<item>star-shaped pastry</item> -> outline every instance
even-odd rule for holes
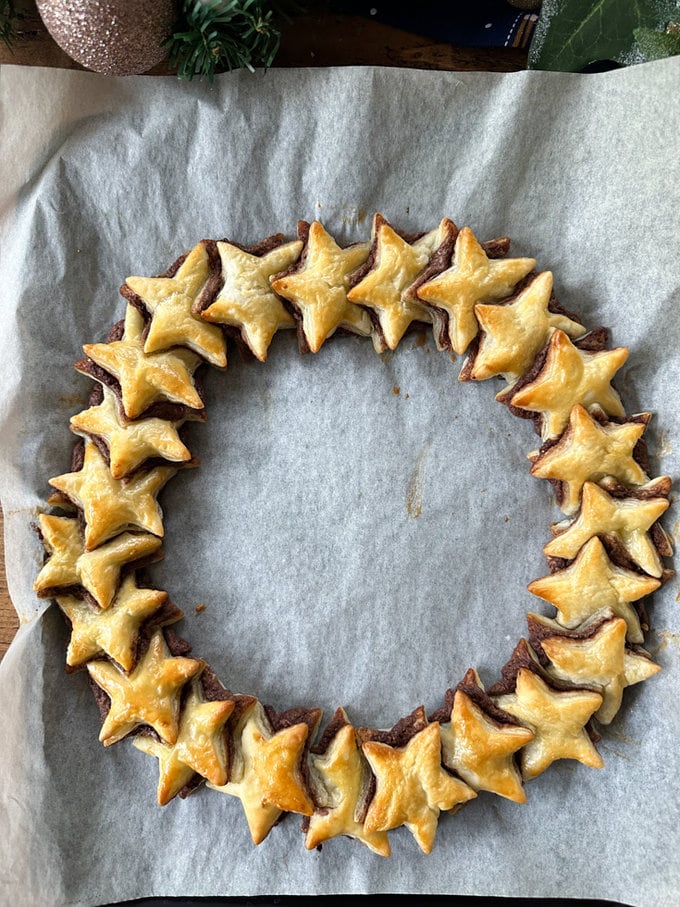
[[[348,276],[366,261],[369,251],[369,243],[357,243],[342,249],[319,222],[315,221],[308,225],[303,222],[298,227],[302,233],[309,230],[298,268],[271,281],[273,290],[292,305],[299,317],[304,341],[312,352],[317,353],[324,342],[340,327],[365,336],[369,335],[371,330],[370,319],[365,311],[350,302]]]
[[[550,631],[552,624],[557,632],[552,636],[544,637],[541,633],[540,646],[551,661],[547,672],[557,679],[581,687],[594,688],[602,694],[602,704],[594,715],[601,724],[610,724],[621,706],[624,688],[647,679],[659,671],[660,667],[649,658],[626,647],[626,622],[609,612],[610,617],[600,621],[594,633],[570,636],[548,619],[537,615],[529,615],[530,623],[542,625],[542,632]]]
[[[628,358],[628,349],[622,348],[592,352],[581,350],[573,344],[567,334],[561,330],[555,330],[550,339],[544,364],[535,378],[515,392],[508,401],[514,407],[542,414],[542,440],[556,438],[566,429],[573,406],[580,402],[587,410],[597,404],[610,417],[622,418],[626,414],[619,395],[610,385],[615,374]]]
[[[192,375],[200,362],[200,357],[188,349],[176,348],[165,352],[145,353],[143,340],[144,318],[133,305],[127,304],[124,333],[121,340],[109,343],[87,344],[82,348],[88,358],[117,379],[120,385],[123,408],[128,419],[136,419],[155,402],[166,401],[183,405],[195,410],[203,410],[203,402],[194,384]],[[87,375],[87,361],[77,363],[76,368]]]
[[[85,551],[84,539],[77,519],[44,514],[39,514],[39,525],[43,543],[49,556],[34,582],[33,587],[40,597],[50,596],[53,590],[79,585],[88,591],[102,609],[108,608],[118,589],[122,567],[151,558],[159,553],[162,543],[161,538],[147,533],[123,533],[92,551]]]
[[[206,323],[192,311],[195,302],[208,279],[210,272],[209,258],[205,243],[201,242],[190,251],[173,277],[128,277],[120,292],[127,298],[141,302],[152,317],[143,348],[146,354],[167,350],[174,346],[187,347],[214,366],[225,368],[227,361],[225,336],[220,328]]]
[[[483,380],[500,375],[511,383],[529,371],[536,357],[555,330],[560,329],[571,337],[577,338],[585,333],[585,328],[565,315],[551,312],[549,308],[553,285],[552,272],[546,271],[537,276],[508,304],[475,304],[474,315],[481,331],[479,345],[471,364],[468,376],[473,380]]]
[[[196,659],[171,656],[161,630],[157,630],[153,635],[146,652],[129,676],[108,661],[91,661],[87,663],[87,669],[94,682],[110,697],[111,705],[100,732],[99,739],[106,747],[116,743],[140,725],[147,725],[153,728],[162,740],[170,744],[176,743],[179,733],[180,699],[182,689],[186,683],[203,669],[205,663]]]
[[[658,578],[663,575],[663,567],[659,554],[649,533],[651,527],[669,507],[668,497],[655,496],[647,498],[614,498],[603,489],[591,482],[586,482],[583,487],[581,509],[577,517],[562,530],[560,523],[552,528],[559,532],[543,549],[547,556],[570,560],[576,557],[581,547],[594,536],[614,535],[623,546],[630,558],[650,576]]]
[[[612,563],[599,537],[595,536],[586,543],[569,566],[530,583],[527,587],[531,593],[551,603],[557,610],[557,621],[563,627],[574,629],[599,611],[608,609],[626,621],[629,641],[642,644],[644,638],[637,613],[630,604],[654,592],[661,584],[660,580],[621,567]]]
[[[257,844],[262,842],[283,812],[293,812],[311,816],[315,805],[307,792],[301,770],[301,764],[309,732],[308,724],[301,722],[274,732],[260,703],[256,700],[244,713],[234,731],[230,775],[230,780],[223,785],[208,784],[211,788],[241,799],[253,842]]]
[[[370,773],[358,745],[354,728],[348,722],[337,730],[324,753],[310,755],[312,774],[319,778],[323,793],[318,798],[319,804],[310,818],[305,840],[306,847],[311,850],[328,840],[339,835],[348,836],[364,844],[377,854],[384,856],[390,856],[390,847],[387,832],[383,831],[366,832],[363,821],[359,818],[366,796],[367,784]]]
[[[228,755],[225,731],[225,725],[234,708],[234,700],[206,701],[198,681],[192,681],[190,692],[182,708],[177,739],[174,744],[162,743],[149,736],[136,735],[132,744],[142,752],[159,759],[159,780],[157,790],[157,803],[163,807],[174,798],[197,774],[217,785],[225,784],[228,776]]]
[[[105,610],[95,607],[77,596],[56,596],[57,603],[71,623],[72,629],[66,661],[69,666],[76,667],[95,657],[107,654],[127,672],[132,669],[136,655],[139,628],[143,621],[161,608],[169,599],[166,591],[137,588],[133,575],[129,575],[123,581],[116,597],[111,606]],[[181,615],[179,611],[172,617],[177,621]]]
[[[581,492],[586,481],[598,483],[610,477],[629,487],[642,485],[650,480],[633,455],[636,444],[644,433],[650,414],[643,414],[642,421],[630,421],[619,424],[610,422],[602,424],[592,417],[580,402],[571,409],[568,426],[556,443],[543,451],[530,455],[532,461],[531,474],[540,478],[557,480],[562,484],[558,503],[564,512],[571,515],[579,509]]]
[[[369,806],[365,821],[366,832],[386,831],[405,824],[424,853],[432,852],[440,811],[453,809],[476,797],[476,792],[462,781],[454,777],[442,767],[440,724],[433,722],[417,733],[402,747],[393,747],[377,740],[367,740],[361,746],[376,778],[376,790]]]
[[[106,444],[109,451],[109,465],[112,476],[118,480],[131,473],[148,459],[158,457],[174,462],[186,462],[191,460],[191,453],[181,440],[177,431],[182,422],[175,422],[153,417],[131,421],[121,416],[117,399],[110,389],[103,385],[103,399],[101,403],[90,407],[73,416],[70,421],[71,430],[80,435],[100,437]]]
[[[501,300],[511,296],[517,284],[532,271],[536,264],[535,259],[527,258],[489,259],[470,227],[463,227],[457,236],[452,266],[435,277],[422,284],[417,291],[418,298],[428,305],[444,311],[448,319],[448,332],[451,348],[459,355],[465,351],[480,329],[475,316],[475,307],[478,303]]]
[[[526,803],[526,796],[521,777],[514,759],[514,754],[534,739],[534,731],[509,721],[502,723],[487,713],[463,690],[457,689],[454,696],[450,722],[441,723],[441,733],[444,765],[456,773],[473,789],[489,791],[519,803]]]
[[[558,759],[573,759],[591,767],[602,767],[603,761],[585,729],[586,724],[602,704],[602,696],[597,692],[585,690],[559,691],[551,687],[529,668],[521,667],[517,675],[515,692],[495,697],[498,706],[516,717],[520,722],[533,730],[535,735],[534,740],[526,745],[520,752],[520,764],[524,779],[532,779],[539,775]]]
[[[264,362],[274,334],[281,328],[293,328],[296,322],[271,287],[270,278],[287,269],[298,259],[303,245],[301,241],[284,243],[261,255],[252,254],[239,246],[225,241],[217,242],[222,268],[222,287],[213,301],[199,311],[203,320],[240,329],[242,338],[257,359]]]
[[[457,229],[454,223],[446,218],[441,221],[438,227],[411,243],[401,237],[378,213],[373,220],[372,248],[374,259],[372,267],[347,294],[349,301],[370,309],[374,312],[380,328],[381,337],[373,339],[379,352],[384,343],[389,350],[394,350],[413,321],[429,323],[433,320],[431,313],[411,288],[438,248],[447,241],[452,231]]]
[[[156,497],[165,484],[177,471],[175,467],[158,467],[136,473],[128,479],[117,480],[112,477],[107,464],[93,441],[86,441],[82,470],[55,477],[49,483],[82,509],[86,523],[84,539],[86,550],[90,551],[127,529],[138,529],[162,537],[164,533],[161,510]]]

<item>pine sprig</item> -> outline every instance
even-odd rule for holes
[[[264,0],[185,0],[181,5],[181,15],[173,33],[166,43],[169,63],[176,71],[179,78],[191,80],[195,77],[205,77],[211,82],[216,72],[244,68],[254,71],[257,66],[267,68],[272,64],[280,45],[280,18],[286,14],[280,3],[269,3]]]
[[[14,0],[0,0],[0,38],[11,50],[11,44],[16,32],[16,25],[18,18],[18,14],[15,5]]]

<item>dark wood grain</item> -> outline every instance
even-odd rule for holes
[[[365,65],[451,71],[516,71],[526,68],[526,51],[514,48],[472,48],[437,42],[423,36],[405,32],[370,19],[356,16],[328,15],[300,17],[285,27],[275,66],[284,68]],[[0,41],[0,63],[82,70],[81,66],[60,49],[43,26],[34,4],[25,0],[20,0],[16,7],[21,11],[20,30],[11,51]],[[18,620],[8,593],[5,571],[4,550],[0,545],[0,660],[18,629]],[[165,63],[153,68],[149,75],[172,74]],[[0,534],[2,530],[2,517],[0,512]]]

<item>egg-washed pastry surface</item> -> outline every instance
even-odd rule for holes
[[[36,527],[45,555],[33,587],[38,596],[55,599],[70,627],[66,670],[86,670],[102,717],[100,740],[107,748],[130,736],[138,750],[157,759],[157,803],[162,806],[202,788],[240,802],[252,841],[261,844],[284,817],[298,814],[306,849],[318,849],[340,835],[361,843],[375,855],[390,856],[390,834],[403,825],[424,853],[432,851],[441,814],[453,814],[479,796],[500,796],[522,805],[527,799],[526,784],[559,759],[601,768],[597,727],[614,721],[628,687],[654,676],[659,669],[644,648],[649,598],[670,576],[671,543],[660,522],[670,504],[671,479],[653,475],[645,436],[651,413],[627,413],[615,381],[630,351],[609,345],[606,328],[589,328],[557,302],[553,274],[531,257],[511,257],[507,237],[484,239],[444,216],[429,230],[408,233],[376,213],[370,236],[345,245],[319,222],[299,221],[295,239],[278,232],[250,245],[230,239],[202,240],[159,277],[129,277],[120,289],[127,306],[104,342],[86,343],[76,369],[94,380],[88,406],[70,419],[75,441],[70,468],[48,480],[53,489]],[[206,420],[201,379],[208,365],[225,370],[229,345],[264,363],[277,330],[296,331],[299,352],[317,354],[326,343],[348,333],[371,339],[377,352],[392,350],[412,330],[431,330],[437,349],[466,356],[458,376],[463,383],[501,378],[506,386],[495,397],[515,415],[533,423],[541,444],[527,455],[532,476],[549,481],[563,518],[554,523],[544,547],[548,572],[527,587],[552,612],[527,614],[527,631],[489,686],[472,666],[429,715],[421,704],[387,730],[356,726],[343,707],[324,725],[321,710],[312,706],[277,713],[251,692],[232,693],[175,629],[184,614],[163,590],[148,587],[143,568],[162,557],[163,514],[158,498],[168,480],[198,463],[183,434],[186,421]]]

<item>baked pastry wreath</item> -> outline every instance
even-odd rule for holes
[[[296,241],[277,234],[252,247],[232,241],[201,241],[160,277],[129,277],[121,289],[128,308],[105,342],[87,344],[77,370],[95,380],[88,407],[72,417],[70,427],[77,436],[71,471],[51,479],[52,493],[38,526],[47,557],[34,585],[39,596],[55,598],[71,627],[66,669],[86,668],[102,714],[101,741],[106,747],[132,735],[135,747],[159,759],[158,804],[189,794],[200,784],[240,799],[254,843],[260,843],[285,813],[301,813],[307,849],[339,835],[355,838],[380,855],[390,855],[389,831],[404,824],[426,854],[432,850],[440,811],[456,811],[483,790],[525,803],[525,784],[561,758],[601,767],[596,726],[613,720],[625,689],[660,670],[642,647],[647,623],[644,600],[672,574],[663,562],[672,549],[659,520],[669,506],[670,478],[651,478],[644,436],[651,414],[628,415],[611,381],[629,354],[625,348],[608,348],[605,328],[589,330],[556,302],[550,271],[537,272],[534,258],[510,258],[507,238],[481,243],[470,229],[445,218],[428,233],[405,235],[376,213],[370,240],[341,247],[319,222],[300,222]],[[554,617],[528,614],[528,635],[519,641],[496,683],[486,691],[473,667],[444,697],[442,706],[429,716],[421,705],[387,731],[354,726],[340,707],[321,732],[321,710],[297,708],[279,714],[252,695],[230,692],[172,627],[183,615],[165,592],[143,585],[143,566],[162,557],[163,520],[157,496],[172,475],[196,463],[183,438],[183,424],[206,417],[197,372],[207,364],[225,369],[229,336],[249,355],[263,362],[275,332],[296,327],[300,351],[316,353],[331,336],[347,332],[371,338],[377,352],[394,349],[407,331],[430,324],[438,348],[466,356],[459,379],[473,382],[499,376],[506,383],[496,398],[518,416],[532,420],[541,444],[529,456],[532,474],[551,482],[563,515],[544,548],[550,572],[529,584],[529,591],[555,608]]]

